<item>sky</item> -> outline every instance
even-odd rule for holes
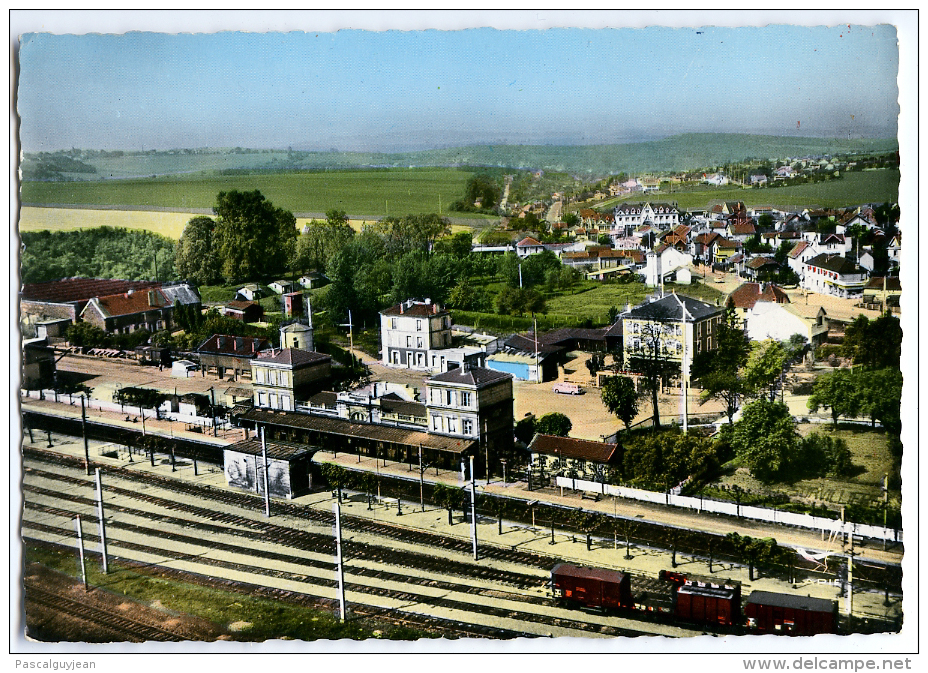
[[[897,29],[878,14],[825,15],[829,25],[785,25],[788,21],[820,19],[815,14],[605,14],[600,14],[486,13],[455,23],[452,16],[402,13],[327,15],[304,11],[286,22],[284,14],[245,13],[239,25],[202,12],[173,25],[157,12],[124,16],[78,13],[92,34],[69,34],[79,22],[23,21],[28,30],[20,42],[17,99],[22,149],[27,152],[80,148],[133,150],[231,146],[314,150],[397,151],[475,144],[596,144],[644,141],[691,131],[839,137],[896,137],[899,108]],[[461,28],[454,30],[412,30],[431,26]],[[229,31],[244,26],[255,32]]]

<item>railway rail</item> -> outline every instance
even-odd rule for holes
[[[100,629],[113,635],[118,639],[133,642],[157,641],[166,642],[177,642],[185,640],[182,636],[164,629],[128,618],[124,615],[105,609],[99,606],[82,603],[59,593],[50,592],[26,580],[24,584],[26,601],[35,603],[90,624],[96,629]]]
[[[354,560],[364,554],[376,567],[350,566],[346,590],[353,595],[423,606],[466,616],[466,621],[477,624],[498,619],[536,625],[537,629],[494,628],[483,637],[506,638],[540,635],[550,629],[562,632],[607,636],[634,636],[665,632],[643,623],[639,629],[607,623],[603,619],[585,620],[553,614],[549,600],[543,595],[522,594],[498,586],[507,583],[518,586],[544,584],[543,578],[422,555],[406,554],[401,563],[419,569],[422,563],[431,564],[431,574],[440,574],[441,580],[397,571],[379,566],[396,566],[397,560],[388,546],[356,544],[348,550]],[[144,498],[155,506],[186,510],[189,517],[212,517],[216,522],[149,512],[108,502],[107,509],[118,517],[106,517],[110,531],[125,531],[127,539],[108,539],[110,548],[176,558],[178,545],[223,551],[225,556],[237,555],[245,562],[217,559],[198,552],[187,559],[192,564],[305,585],[308,593],[335,588],[335,580],[312,575],[334,571],[334,563],[254,547],[256,541],[330,555],[333,547],[331,537],[316,535],[207,508],[191,511],[196,506],[122,488],[126,497]],[[88,525],[97,520],[87,511],[92,508],[93,500],[73,493],[62,493],[27,482],[25,490],[27,512],[38,513],[44,522],[24,516],[23,528],[60,539],[71,535],[68,525],[55,526],[47,523],[49,517],[73,518],[74,510],[60,505],[70,503],[83,512]],[[473,578],[464,567],[480,571],[495,588],[491,590],[458,580],[462,577]],[[62,475],[28,467],[27,477],[53,479]],[[260,566],[259,558],[298,568],[297,572]],[[219,533],[244,538],[242,545],[210,539]],[[70,476],[63,480],[67,486],[81,485],[90,488],[90,479]],[[146,517],[158,528],[121,519]],[[55,499],[58,505],[38,503],[35,496]],[[180,526],[191,530],[186,534],[168,530]],[[99,541],[95,535],[84,534],[88,542]],[[115,494],[117,486],[107,485],[106,491]],[[468,635],[475,633],[471,625]]]

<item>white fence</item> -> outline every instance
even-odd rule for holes
[[[128,405],[121,405],[117,403],[90,398],[86,403],[89,410],[94,409],[122,414],[135,419],[155,419],[159,417],[154,409]],[[160,419],[204,427],[212,427],[214,419],[210,417],[203,417],[170,411],[170,403],[166,402],[160,407]],[[66,394],[58,394],[59,402],[64,403],[71,402],[78,412],[80,408],[80,395],[75,395],[70,397]],[[40,390],[25,391],[25,396],[36,399],[40,399]],[[45,399],[54,400],[55,395],[53,390],[44,390]],[[219,420],[216,424],[221,428],[226,424]]]
[[[741,505],[731,502],[680,495],[669,492],[661,493],[558,476],[556,480],[556,486],[587,492],[694,510],[700,512],[724,514],[775,523],[834,533],[851,533],[855,535],[881,540],[891,541],[895,540],[902,541],[902,531],[896,531],[891,528],[848,522],[769,508]]]

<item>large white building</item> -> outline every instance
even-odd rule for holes
[[[417,301],[410,299],[395,305],[381,312],[381,327],[382,361],[385,366],[400,367],[425,371],[433,371],[429,355],[430,350],[447,348],[451,347],[451,317],[449,312],[428,299]]]

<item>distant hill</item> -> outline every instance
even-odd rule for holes
[[[763,159],[854,153],[886,153],[898,150],[897,139],[839,139],[732,134],[683,134],[648,142],[590,146],[482,145],[400,153],[319,152],[241,149],[207,149],[134,152],[71,151],[45,154],[26,154],[23,163],[24,178],[63,180],[99,180],[195,173],[232,174],[250,172],[415,167],[478,167],[519,168],[567,173],[586,178],[601,177],[622,172],[632,173],[683,171],[715,166],[750,158]]]

